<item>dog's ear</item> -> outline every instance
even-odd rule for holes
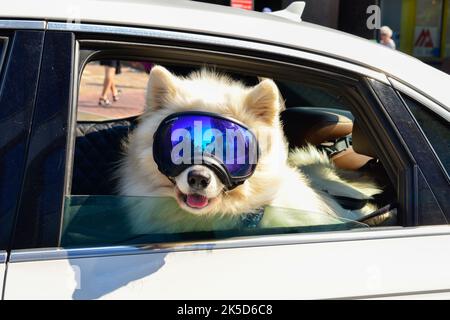
[[[280,98],[279,91],[276,85],[273,80],[269,79],[265,79],[250,90],[245,100],[245,108],[254,114],[257,118],[270,125],[274,124],[278,120],[279,116],[280,108]]]
[[[165,102],[167,101],[176,94],[176,77],[165,68],[156,64],[151,70],[148,83],[147,90],[146,105],[148,109],[159,109],[163,107]]]

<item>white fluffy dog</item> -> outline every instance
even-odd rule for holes
[[[330,196],[316,190],[312,186],[331,180],[344,184],[351,194],[354,189],[369,196],[381,192],[376,186],[367,181],[353,184],[340,177],[326,156],[313,147],[297,150],[288,158],[288,149],[279,118],[283,105],[277,86],[272,80],[266,79],[253,87],[249,87],[224,75],[205,70],[193,73],[185,78],[175,76],[162,66],[156,66],[151,70],[147,91],[147,108],[138,125],[129,138],[124,159],[119,170],[119,191],[121,195],[132,196],[154,196],[169,197],[176,200],[177,205],[170,205],[149,209],[134,210],[131,219],[135,231],[140,233],[159,232],[177,232],[232,229],[237,227],[243,215],[265,206],[293,209],[287,213],[264,214],[259,227],[274,227],[312,225],[327,223],[330,217],[351,218],[363,213],[346,211]],[[245,182],[232,190],[228,190],[212,170],[202,165],[194,165],[186,169],[171,181],[159,171],[152,154],[153,136],[160,122],[170,114],[182,111],[207,111],[238,120],[252,130],[258,138],[261,152],[255,171]],[[192,170],[201,171],[211,177],[209,184],[201,191],[200,196],[206,198],[206,204],[200,208],[191,205],[186,199],[199,193],[191,188],[187,176]],[[302,171],[302,167],[309,172],[307,177]]]

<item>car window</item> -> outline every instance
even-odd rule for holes
[[[71,190],[65,197],[61,245],[67,247],[147,243],[228,238],[238,236],[333,231],[396,225],[395,195],[386,172],[374,154],[359,154],[352,149],[354,117],[351,104],[340,87],[326,88],[314,83],[294,81],[283,78],[268,79],[262,75],[239,73],[214,66],[196,66],[143,61],[104,60],[88,62],[82,74],[78,103]]]
[[[1,71],[5,54],[5,46],[6,38],[2,38],[0,35],[0,71]]]
[[[405,95],[403,97],[415,118],[440,160],[448,175],[450,171],[450,126],[447,121],[416,101]]]

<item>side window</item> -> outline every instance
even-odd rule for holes
[[[0,36],[0,74],[1,72],[5,56],[6,50],[5,44],[7,39]]]
[[[450,172],[450,127],[449,122],[444,119],[416,101],[405,95],[402,95],[412,113],[440,160],[448,175]]]
[[[61,245],[67,247],[147,243],[224,238],[233,236],[313,232],[396,225],[396,196],[389,177],[374,152],[368,148],[371,144],[354,115],[354,102],[346,96],[346,86],[330,80],[324,85],[317,81],[299,80],[254,73],[212,65],[201,67],[178,61],[171,63],[144,59],[135,61],[117,60],[89,61],[82,74],[78,100],[71,188],[65,199]]]

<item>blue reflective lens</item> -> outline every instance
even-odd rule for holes
[[[256,165],[258,158],[258,144],[255,135],[248,129],[242,125],[232,120],[216,115],[209,115],[201,113],[186,113],[182,114],[174,115],[163,122],[158,130],[159,148],[156,152],[162,153],[157,155],[174,166],[181,165],[188,165],[206,163],[208,159],[212,159],[225,167],[228,173],[231,178],[245,177],[251,175]]]

